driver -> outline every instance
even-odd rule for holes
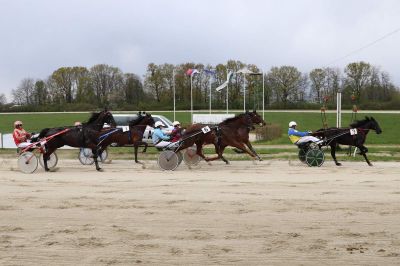
[[[14,124],[13,138],[15,143],[18,148],[23,148],[29,145],[30,145],[29,139],[31,138],[31,134],[27,132],[23,129],[23,123],[20,121],[15,121]]]
[[[324,141],[310,135],[313,132],[309,131],[306,131],[304,132],[296,130],[297,123],[295,121],[291,121],[289,124],[288,134],[289,138],[294,144],[298,145],[303,143],[312,142],[319,144],[320,144]]]
[[[168,133],[164,133],[161,128],[165,126],[164,125],[161,121],[157,121],[154,126],[155,128],[155,129],[152,135],[152,141],[156,148],[162,148],[170,144],[170,137]]]

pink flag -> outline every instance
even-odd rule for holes
[[[189,69],[186,71],[186,75],[191,76],[195,75],[193,74],[201,73],[196,69]]]

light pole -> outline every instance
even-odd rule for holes
[[[196,70],[192,70],[194,71],[190,74],[191,91],[191,123],[193,123],[193,83],[192,85],[193,81],[193,77],[194,75],[199,73],[200,72]]]

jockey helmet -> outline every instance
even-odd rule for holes
[[[297,123],[295,121],[291,121],[289,124],[289,126],[290,128],[294,126],[297,126]]]
[[[164,124],[160,121],[155,122],[155,126],[154,124],[155,128],[161,127],[164,127]]]

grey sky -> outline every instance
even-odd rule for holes
[[[273,1],[251,0],[203,0],[199,1],[177,0],[32,0],[0,0],[0,92],[9,96],[12,89],[17,87],[23,78],[45,79],[56,69],[63,66],[83,66],[90,67],[96,64],[103,63],[119,67],[124,71],[143,75],[149,62],[158,64],[167,63],[177,64],[187,62],[210,64],[224,63],[231,58],[248,63],[253,63],[268,71],[272,66],[291,65],[298,67],[300,71],[307,72],[316,67],[322,67],[400,27],[400,1],[394,0],[277,0]],[[396,85],[400,85],[400,74],[398,67],[400,60],[400,31],[366,49],[330,66],[344,67],[347,63],[362,60],[378,66],[389,73]]]

